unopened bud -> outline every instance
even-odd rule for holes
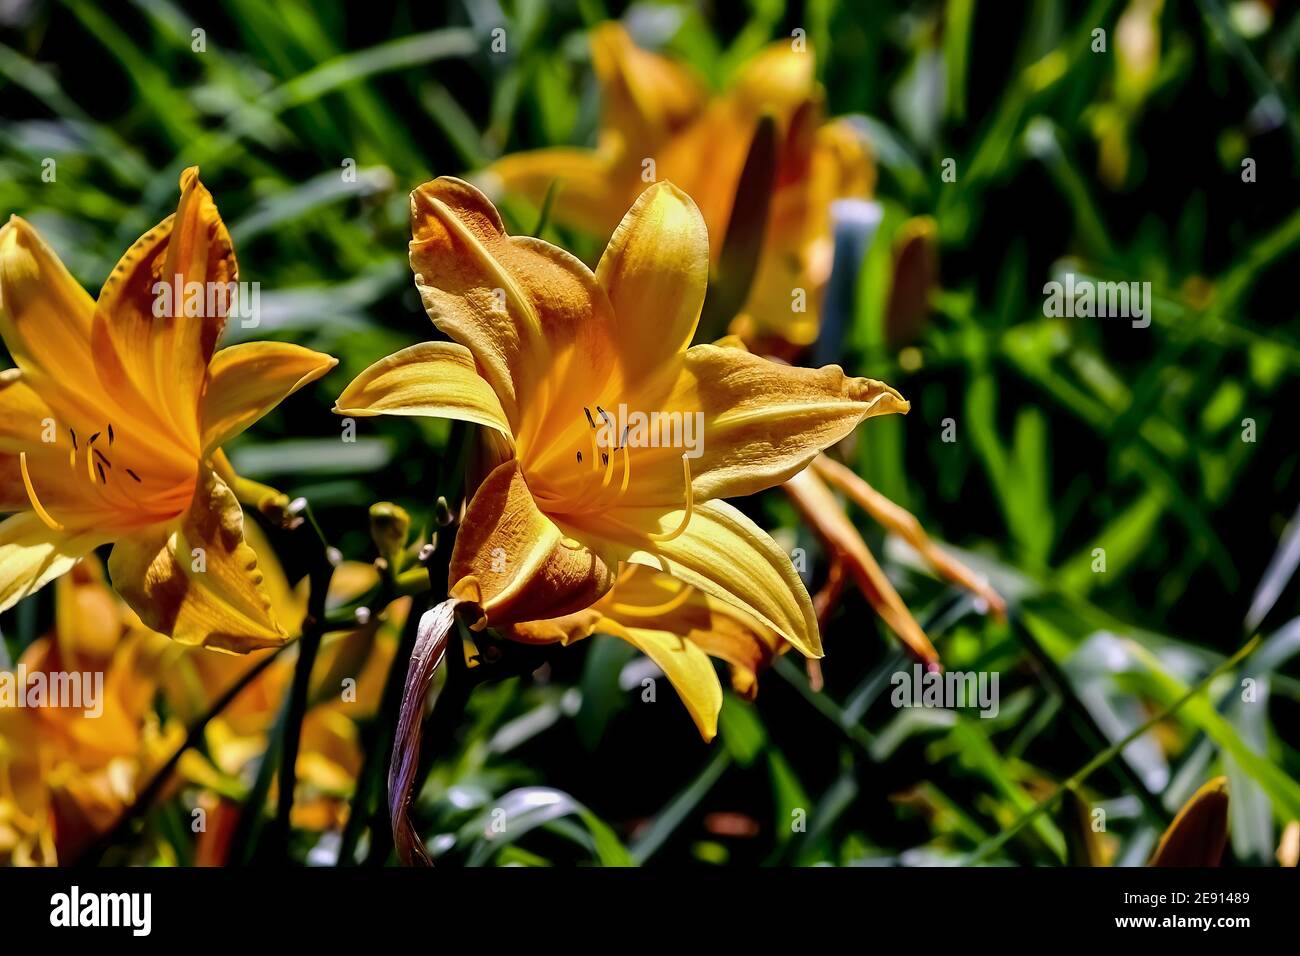
[[[389,567],[395,570],[399,569],[402,552],[406,545],[411,523],[409,514],[400,506],[390,502],[380,502],[372,505],[369,512],[371,536],[377,550]]]

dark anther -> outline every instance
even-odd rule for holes
[[[112,445],[115,439],[114,431],[113,427],[110,422],[107,427],[108,438],[110,446]]]
[[[106,484],[106,477],[105,472],[103,467],[101,463],[96,462],[96,467],[101,483],[102,484]]]
[[[75,429],[69,428],[69,430],[74,451],[78,449],[78,443],[76,434]]]
[[[579,463],[583,462],[583,456],[581,451],[578,451],[576,455],[577,461]]]
[[[111,469],[112,465],[110,460],[98,449],[94,449],[95,456],[106,466]]]
[[[131,469],[127,468],[126,473],[138,483],[141,482],[141,478]]]
[[[596,427],[592,416],[589,409],[584,405],[583,410],[590,427],[593,429]]]

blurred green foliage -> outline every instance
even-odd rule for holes
[[[433,175],[468,173],[507,150],[591,140],[599,109],[584,30],[619,15],[640,42],[687,59],[718,87],[753,51],[802,27],[815,51],[830,114],[861,116],[877,154],[884,221],[864,264],[842,364],[895,385],[914,402],[910,416],[869,421],[846,449],[860,473],[961,551],[1013,604],[1007,624],[982,617],[969,599],[929,577],[908,549],[854,516],[951,669],[1001,672],[999,716],[891,708],[890,675],[908,664],[858,596],[846,596],[826,631],[825,689],[814,693],[796,660],[781,659],[753,705],[728,698],[719,741],[706,747],[669,693],[642,705],[634,653],[607,637],[556,654],[537,676],[479,688],[448,752],[439,755],[415,813],[434,851],[467,863],[936,864],[974,859],[1060,865],[1096,843],[1104,860],[1139,865],[1186,797],[1220,771],[1230,777],[1232,861],[1270,864],[1283,826],[1300,817],[1297,545],[1299,321],[1293,285],[1300,231],[1296,62],[1300,14],[1288,3],[1025,0],[838,3],[605,4],[596,0],[416,4],[138,0],[113,6],[73,0],[0,4],[0,207],[30,218],[92,291],[131,241],[170,210],[180,169],[198,163],[231,228],[244,278],[262,283],[263,325],[227,334],[286,338],[339,356],[339,370],[292,399],[229,450],[240,472],[311,498],[320,521],[348,557],[371,559],[365,504],[398,501],[427,529],[436,495],[453,493],[458,468],[445,424],[365,419],[357,444],[344,444],[329,409],[341,386],[377,358],[432,335],[406,265],[406,192]],[[885,344],[893,236],[905,218],[932,214],[940,234],[940,281],[921,337],[901,351]],[[1042,285],[1063,272],[1153,284],[1153,324],[1045,317]],[[1257,631],[1263,647],[1098,767],[1053,813],[1034,813],[1054,787],[1181,697]],[[15,655],[49,613],[40,596],[6,616],[4,636]],[[775,494],[744,505],[778,535],[794,531],[793,511]],[[548,226],[545,235],[593,261],[600,245]],[[538,211],[505,204],[512,232],[532,232]],[[484,836],[494,808],[510,816],[509,840]],[[488,53],[488,33],[503,25],[510,39],[506,55]],[[1092,807],[1105,810],[1105,832],[1078,834]],[[1242,703],[1242,679],[1254,681],[1255,702]],[[43,160],[56,161],[56,181],[42,181]]]

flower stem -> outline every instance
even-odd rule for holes
[[[147,811],[168,780],[186,751],[200,744],[208,724],[223,712],[246,687],[272,664],[284,647],[274,650],[242,674],[189,728],[185,739],[166,762],[153,774],[148,783],[113,826],[83,852],[77,862],[80,867],[97,865],[107,850],[128,837],[132,823]]]
[[[352,865],[356,839],[364,822],[368,822],[372,841],[366,861],[368,865],[383,865],[392,848],[392,830],[387,799],[372,799],[380,792],[390,763],[409,662],[416,640],[419,622],[426,608],[433,604],[431,600],[425,604],[412,604],[399,647],[389,671],[364,768],[358,782],[358,796],[365,784],[364,804],[354,798],[339,858],[339,865]],[[438,530],[435,545],[422,559],[427,586],[433,595],[445,595],[452,551],[457,530],[453,511],[453,519]],[[351,844],[348,839],[348,830],[354,832]]]
[[[302,624],[299,649],[282,728],[276,818],[268,840],[267,855],[269,859],[283,859],[287,854],[296,784],[296,763],[300,747],[301,729],[308,705],[311,675],[326,625],[325,603],[334,568],[330,548],[308,505],[299,498],[306,525],[314,531],[320,545],[319,551],[314,551],[309,573],[310,587],[307,612]]]

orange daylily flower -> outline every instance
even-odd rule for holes
[[[821,643],[810,599],[790,559],[754,522],[720,498],[752,494],[785,481],[869,416],[907,411],[908,403],[881,381],[848,377],[835,366],[814,370],[781,365],[732,347],[690,346],[704,298],[708,256],[706,224],[692,199],[669,183],[656,183],[639,196],[616,231],[594,274],[578,260],[544,241],[508,236],[494,207],[475,187],[444,177],[413,192],[411,262],[427,310],[435,325],[455,341],[421,343],[389,356],[363,372],[340,396],[335,411],[348,416],[388,414],[458,418],[485,426],[500,438],[493,467],[470,500],[451,558],[451,596],[481,608],[483,625],[508,626],[564,617],[589,608],[613,588],[622,564],[648,566],[745,615],[809,657],[821,656]],[[700,424],[696,457],[616,423],[629,413],[663,421]]]
[[[286,397],[332,368],[336,359],[295,345],[270,341],[241,344],[215,351],[226,317],[226,305],[191,315],[189,296],[159,296],[158,283],[179,290],[229,288],[239,275],[231,241],[211,196],[192,167],[182,174],[178,211],[142,236],[121,259],[96,299],[92,301],[30,224],[15,216],[0,230],[0,334],[18,366],[0,374],[0,511],[18,512],[0,524],[0,611],[69,569],[96,546],[114,544],[108,567],[114,585],[147,625],[179,641],[239,651],[282,644],[288,634],[270,610],[253,552],[243,540],[243,515],[226,479],[234,480],[220,449]]]
[[[816,339],[823,290],[830,274],[833,249],[831,203],[838,198],[867,198],[874,189],[875,170],[868,143],[852,125],[843,121],[823,122],[823,96],[814,76],[814,53],[789,41],[775,42],[743,66],[726,91],[710,99],[694,73],[668,58],[639,49],[618,23],[606,23],[591,32],[592,61],[603,95],[602,121],[596,148],[550,148],[508,155],[488,168],[484,184],[541,203],[553,184],[558,184],[553,220],[603,237],[609,235],[649,180],[671,180],[697,201],[709,229],[712,261],[717,263],[751,143],[762,116],[772,116],[777,128],[777,166],[763,249],[746,304],[732,328],[750,343],[777,339],[802,347]],[[795,289],[806,292],[801,312],[792,306]]]

